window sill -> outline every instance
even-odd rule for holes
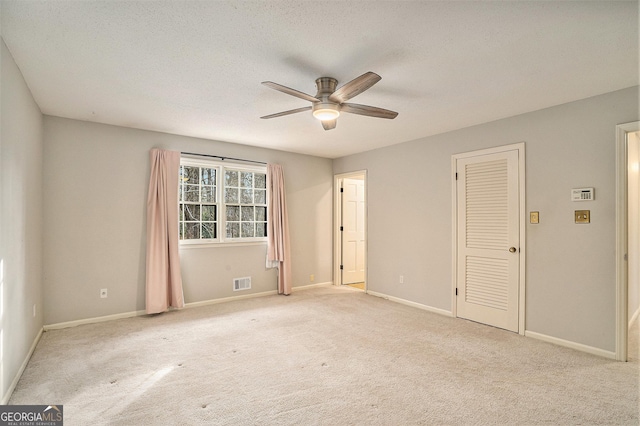
[[[226,242],[220,242],[198,243],[179,243],[179,250],[188,249],[216,248],[230,247],[247,246],[254,246],[267,245],[267,240],[263,241],[248,241]]]

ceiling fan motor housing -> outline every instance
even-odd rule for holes
[[[336,90],[338,81],[334,78],[328,77],[321,77],[316,80],[317,90],[316,97],[320,102],[314,102],[312,106],[313,115],[321,120],[326,119],[336,119],[339,115],[340,107],[339,103],[329,100],[329,96]]]

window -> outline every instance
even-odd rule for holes
[[[217,238],[217,212],[218,208],[217,199],[217,168],[205,167],[200,167],[196,165],[181,165],[179,179],[179,216],[180,224],[179,228],[180,240],[213,240]]]
[[[224,197],[226,213],[226,238],[263,238],[267,236],[266,195],[266,174],[249,171],[225,169],[224,189],[225,193]]]
[[[213,161],[206,161],[183,158],[181,162],[179,180],[179,237],[182,243],[211,243],[265,241],[267,234],[266,171],[264,167],[221,164]]]

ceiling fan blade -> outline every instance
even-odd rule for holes
[[[379,118],[393,119],[399,114],[396,112],[381,108],[363,105],[347,103],[341,104],[341,112],[345,112],[355,114]]]
[[[319,102],[319,99],[307,94],[285,86],[270,81],[261,82],[262,84],[271,88],[278,91],[300,98],[312,102]]]
[[[334,120],[326,120],[322,121],[322,125],[325,131],[326,130],[330,130],[335,128],[337,123],[337,119],[332,119]]]
[[[259,118],[264,119],[268,119],[277,117],[284,116],[300,112],[312,110],[312,106],[307,106],[309,107],[304,107],[286,111],[281,112],[261,117]]]
[[[372,72],[368,72],[345,84],[339,88],[329,96],[329,99],[334,102],[342,103],[354,97],[368,89],[382,79],[378,74]]]

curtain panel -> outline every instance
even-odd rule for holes
[[[267,204],[268,224],[268,233],[267,262],[268,266],[274,267],[278,268],[278,294],[290,295],[292,286],[288,219],[285,195],[285,186],[283,169],[281,165],[267,164],[267,171],[268,200]]]
[[[151,168],[147,206],[147,245],[146,268],[146,314],[152,314],[166,311],[169,307],[182,308],[184,303],[178,247],[178,180],[180,161],[180,152],[152,149],[150,153]]]

